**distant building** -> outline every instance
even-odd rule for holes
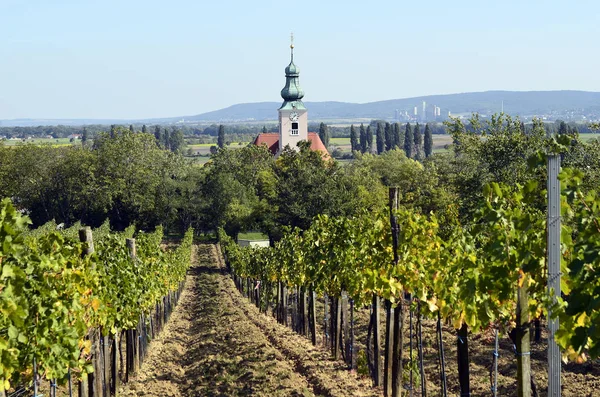
[[[324,157],[329,158],[329,154],[326,147],[322,142],[318,134],[313,132],[308,132],[308,119],[307,110],[302,101],[304,93],[299,84],[299,69],[294,63],[293,55],[294,44],[291,45],[291,63],[285,68],[286,78],[286,85],[281,91],[281,95],[284,101],[278,111],[279,115],[279,133],[263,133],[258,135],[254,142],[255,145],[266,145],[273,154],[277,156],[286,146],[298,150],[297,146],[298,142],[307,140],[311,142],[311,149],[317,151],[321,151]]]

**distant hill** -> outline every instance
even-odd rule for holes
[[[412,116],[414,107],[422,108],[422,102],[440,107],[442,118],[446,117],[449,111],[453,114],[469,114],[475,112],[486,115],[500,112],[503,105],[505,113],[517,116],[545,116],[549,119],[576,119],[581,117],[600,119],[600,92],[572,91],[488,91],[482,92],[436,95],[363,103],[331,102],[305,102],[311,120],[328,119],[392,119],[397,109],[400,113],[407,112]],[[181,121],[206,123],[211,122],[228,122],[275,120],[281,101],[237,104],[226,108],[196,115],[154,119],[104,120],[80,119],[76,120],[40,119],[0,120],[0,126],[74,125],[93,124],[169,124]]]
[[[395,111],[408,112],[412,115],[414,107],[422,108],[422,102],[440,107],[442,116],[447,116],[449,111],[453,114],[469,113],[491,114],[500,112],[504,104],[504,112],[512,115],[529,116],[556,115],[558,117],[567,114],[600,114],[600,92],[570,91],[531,91],[527,92],[511,91],[489,91],[483,92],[425,96],[373,102],[363,104],[340,102],[305,102],[311,119],[382,118],[394,118]],[[189,121],[222,121],[261,120],[272,120],[276,118],[276,109],[281,105],[280,101],[255,103],[237,104],[223,109],[184,118]]]

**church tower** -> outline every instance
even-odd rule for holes
[[[308,140],[308,125],[307,110],[302,101],[304,93],[300,87],[299,80],[299,69],[294,63],[294,52],[293,35],[290,47],[291,51],[291,63],[285,68],[286,80],[286,85],[281,91],[281,95],[284,101],[282,105],[279,109],[279,151],[288,146],[297,150],[297,143],[303,140]]]

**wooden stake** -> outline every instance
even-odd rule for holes
[[[337,361],[340,357],[342,342],[341,314],[341,297],[336,297],[335,302],[335,352],[334,357]]]
[[[380,318],[380,300],[378,296],[374,295],[373,298],[373,305],[374,327],[374,361],[375,375],[374,380],[375,386],[382,386],[381,377],[381,351],[380,353],[381,345]]]
[[[111,363],[110,346],[109,339],[108,335],[106,336],[101,336],[103,342],[102,345],[103,370],[103,394],[108,397],[110,394],[111,369]]]
[[[112,342],[112,356],[111,375],[112,379],[111,386],[111,394],[116,395],[120,385],[119,372],[119,331],[117,331]]]
[[[93,254],[94,250],[93,235],[91,227],[86,227],[79,230],[79,236],[80,242],[84,243],[83,248],[82,256],[84,257]],[[90,385],[88,375],[83,372],[81,378],[78,385],[78,397],[88,397],[90,394]],[[92,361],[95,359],[92,357]],[[89,340],[89,335],[87,337]]]
[[[400,397],[402,390],[402,376],[403,366],[402,362],[403,346],[403,335],[404,293],[399,300],[398,304],[394,310],[393,323],[392,381],[392,397]],[[398,187],[390,187],[389,192],[390,224],[391,225],[393,249],[394,265],[397,266],[399,262],[398,249],[398,239],[399,229],[397,219],[395,212],[398,208],[399,192]]]
[[[465,322],[457,332],[458,336],[457,341],[457,354],[459,378],[459,381],[461,393],[461,397],[466,397],[470,396],[469,362],[468,341],[468,328]]]
[[[310,293],[310,315],[312,318],[311,329],[311,333],[313,347],[317,345],[316,324],[317,320],[316,315],[316,295],[315,291],[311,288]]]
[[[385,299],[386,321],[386,333],[385,342],[384,365],[384,397],[390,397],[392,394],[392,378],[393,356],[393,324],[394,310],[390,301]]]
[[[531,397],[530,348],[530,339],[528,302],[529,298],[527,280],[519,279],[521,285],[517,291],[517,315],[516,340],[517,370],[517,377],[518,397]],[[522,273],[520,277],[525,277]]]

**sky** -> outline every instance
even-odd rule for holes
[[[279,94],[285,83],[284,69],[289,62],[290,31],[295,35],[295,62],[301,70],[300,81],[307,101],[367,102],[426,95],[493,90],[551,90],[564,89],[600,91],[600,23],[600,2],[596,0],[481,0],[373,1],[303,0],[286,1],[188,0],[0,0],[0,119],[29,118],[113,118],[129,119],[194,115],[240,103],[282,100]]]

